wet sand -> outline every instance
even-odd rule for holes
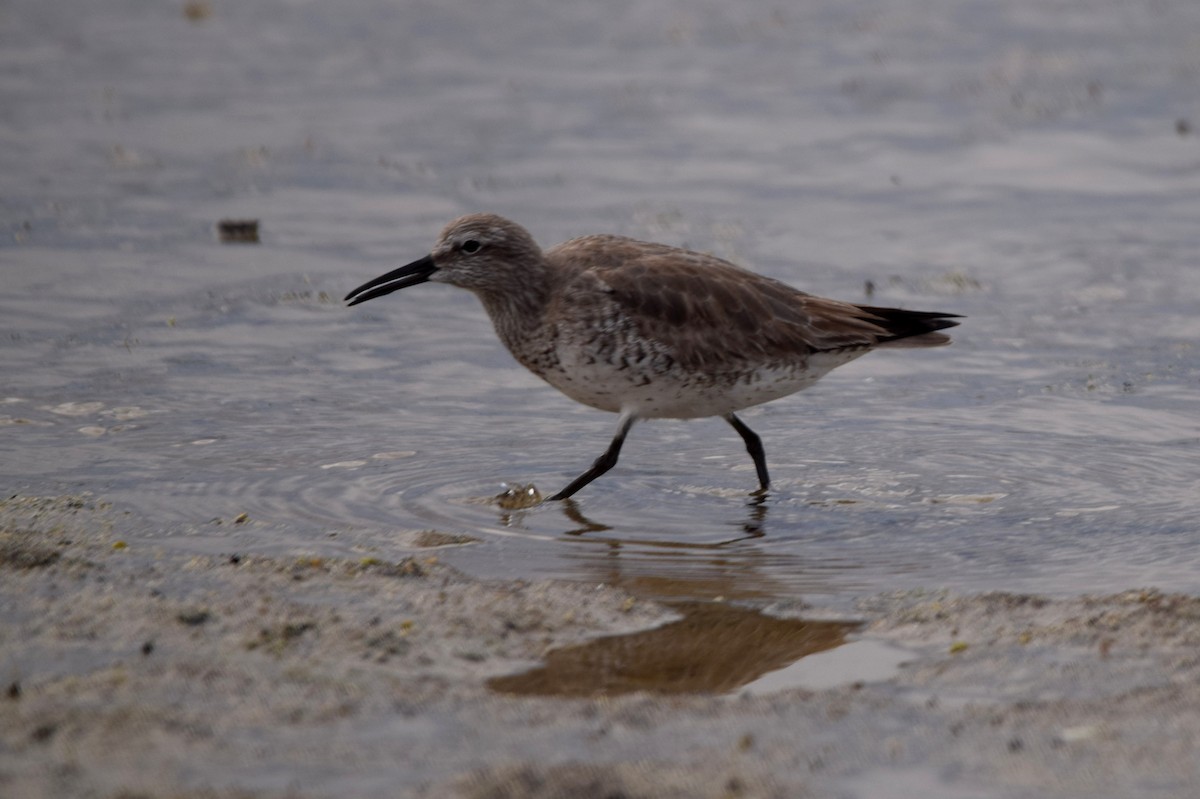
[[[311,557],[187,556],[129,545],[119,536],[124,516],[97,497],[9,498],[0,509],[0,672],[0,789],[5,797],[652,796],[842,797],[847,796],[1063,797],[1194,796],[1200,787],[1196,750],[1200,721],[1200,599],[1143,591],[1069,599],[915,591],[862,598],[853,615],[791,601],[760,608],[768,616],[863,622],[847,638],[902,646],[910,655],[888,678],[760,693],[720,684],[710,693],[665,694],[643,689],[611,696],[525,697],[491,691],[488,680],[536,667],[548,653],[604,636],[644,635],[679,618],[677,611],[611,587],[556,581],[483,581],[439,563],[436,534],[409,535],[411,556],[392,562]],[[661,688],[688,676],[652,667],[649,686]]]

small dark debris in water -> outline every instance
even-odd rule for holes
[[[496,504],[503,510],[519,510],[538,506],[542,501],[542,496],[534,484],[519,484],[510,487],[495,497]]]
[[[219,238],[222,243],[259,243],[259,219],[244,220],[222,219],[218,223]]]
[[[233,519],[233,523],[239,525],[246,523],[248,520],[248,513],[242,512]]]
[[[200,609],[202,610],[185,611],[178,614],[177,619],[182,623],[189,626],[198,626],[203,624],[210,620],[211,616],[209,611]]]
[[[6,691],[6,694],[9,699],[15,700],[20,698],[21,694],[20,682],[14,680],[8,687]]]
[[[57,725],[52,723],[47,723],[35,727],[31,734],[33,740],[39,742],[44,742],[49,740],[57,732]]]
[[[211,16],[212,10],[210,3],[205,0],[190,0],[183,5],[183,15],[190,21],[196,22],[204,20]]]
[[[1007,748],[1010,753],[1016,753],[1022,751],[1024,748],[1024,744],[1021,738],[1015,737],[1008,741]]]
[[[1189,135],[1191,132],[1191,124],[1189,120],[1185,118],[1178,118],[1175,123],[1175,129],[1177,134],[1182,137]]]
[[[142,656],[148,656],[153,652],[155,648],[155,644],[153,640],[146,640],[142,645],[140,649]]]
[[[229,556],[229,563],[232,565],[236,565],[240,564],[241,560],[241,556],[238,554],[233,554]]]

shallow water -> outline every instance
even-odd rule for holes
[[[1200,5],[1182,0],[1149,6],[962,2],[916,6],[832,3],[782,10],[765,3],[636,3],[619,11],[497,2],[485,10],[361,1],[324,7],[265,2],[189,22],[174,6],[10,2],[0,20],[0,168],[4,177],[0,359],[0,485],[7,494],[95,493],[127,512],[128,541],[193,551],[405,555],[405,531],[433,529],[480,539],[438,554],[476,575],[596,580],[671,599],[826,597],[922,585],[1069,593],[1143,586],[1199,591],[1200,297],[1200,136],[1191,131],[1199,72]],[[489,500],[509,485],[533,483],[548,494],[582,471],[608,443],[616,418],[574,405],[512,363],[471,295],[428,285],[348,310],[338,298],[367,279],[426,253],[444,221],[470,210],[493,210],[526,224],[547,245],[584,232],[614,232],[706,249],[819,294],[875,303],[966,314],[951,349],[873,354],[833,373],[814,389],[743,415],[765,440],[775,488],[761,503],[750,496],[755,473],[735,433],[718,420],[636,426],[617,468],[569,502],[507,512]],[[219,245],[213,229],[219,218],[261,219],[261,245]]]

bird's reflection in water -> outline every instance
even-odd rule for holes
[[[627,533],[586,515],[571,498],[558,504],[569,525],[559,539],[578,545],[572,558],[586,579],[621,588],[634,596],[663,601],[682,615],[681,619],[650,630],[598,639],[549,652],[542,666],[523,673],[493,678],[487,685],[499,693],[550,696],[609,696],[638,691],[665,693],[727,693],[810,654],[838,647],[857,624],[776,617],[725,600],[758,603],[795,597],[795,592],[767,575],[774,571],[806,571],[796,556],[774,552],[758,543],[767,537],[769,506],[767,494],[758,494],[747,503],[742,518],[722,523],[731,533],[716,540],[692,541]],[[500,515],[504,525],[522,525],[525,509]]]
[[[747,505],[749,513],[745,521],[739,523],[740,534],[730,539],[718,542],[693,543],[678,541],[645,541],[641,542],[667,547],[696,548],[719,548],[750,539],[763,537],[765,533],[765,525],[768,509],[766,502],[767,494],[759,492]],[[576,527],[566,530],[563,534],[576,536],[611,531],[611,526],[593,520],[584,515],[577,502],[572,499],[568,499],[561,502],[563,513]],[[590,540],[598,540],[593,535]]]
[[[683,615],[681,619],[656,628],[625,635],[611,636],[549,652],[543,665],[525,672],[493,678],[487,684],[493,691],[508,694],[569,697],[617,695],[639,691],[672,694],[725,694],[808,655],[840,646],[856,623],[774,618],[748,608],[720,603],[682,602],[671,605]]]
[[[570,499],[556,502],[532,502],[530,497],[540,497],[531,486],[519,485],[491,501],[499,507],[498,520],[504,528],[526,531],[531,527],[554,529],[555,518],[566,521],[548,536],[572,547],[555,555],[569,560],[571,577],[618,587],[642,598],[664,600],[705,600],[720,599],[795,600],[801,592],[826,590],[837,571],[830,569],[828,561],[817,564],[800,555],[795,548],[773,546],[769,534],[772,505],[770,493],[756,493],[746,500],[738,517],[699,522],[691,530],[657,530],[654,526],[638,527],[625,520],[609,524],[601,518],[602,508],[585,515],[582,505]]]
[[[614,533],[612,527],[585,516],[577,504],[570,500],[562,502],[562,512],[573,525],[563,536],[586,548],[573,558],[591,579],[621,588],[641,597],[655,599],[763,599],[781,596],[785,590],[758,568],[769,564],[778,565],[778,557],[751,542],[765,538],[769,508],[764,496],[757,496],[747,504],[745,517],[722,524],[730,529],[729,537],[714,541],[689,541],[678,538],[626,538]]]

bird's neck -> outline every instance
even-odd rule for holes
[[[545,363],[553,335],[546,319],[547,311],[552,304],[550,298],[555,288],[552,284],[552,276],[529,275],[530,279],[522,283],[519,291],[508,291],[501,293],[480,293],[479,296],[502,342],[517,360],[536,374],[542,375],[550,364]],[[538,280],[537,277],[550,277],[550,280]]]

